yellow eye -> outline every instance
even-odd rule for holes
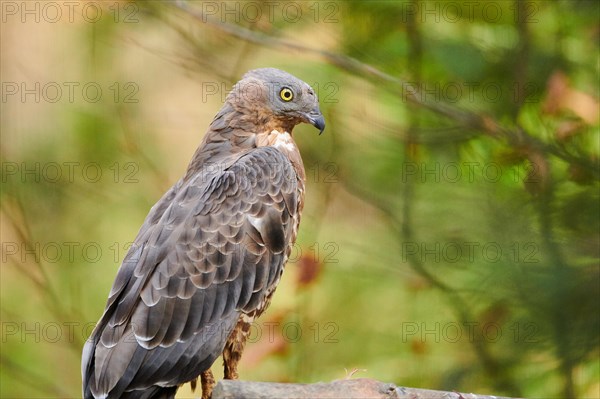
[[[292,100],[293,98],[293,94],[292,90],[286,87],[285,87],[281,89],[280,94],[280,98],[284,101],[288,102]]]

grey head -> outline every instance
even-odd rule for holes
[[[271,114],[288,121],[293,125],[302,122],[308,123],[316,127],[322,133],[325,127],[325,121],[319,107],[318,99],[312,87],[298,78],[284,71],[274,68],[261,68],[248,71],[234,87],[229,95],[228,100],[239,107],[250,109],[259,114]]]

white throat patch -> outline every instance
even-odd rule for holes
[[[268,140],[272,143],[271,145],[281,150],[294,151],[295,149],[295,145],[291,136],[287,131],[282,133],[276,130],[272,130],[269,136],[275,136],[274,139]]]

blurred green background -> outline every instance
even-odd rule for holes
[[[600,398],[599,338],[600,334],[599,73],[600,15],[597,1],[309,1],[189,2],[195,16],[169,2],[1,2],[2,138],[2,220],[0,396],[7,398],[80,397],[80,358],[82,345],[100,316],[118,266],[153,203],[182,175],[208,124],[219,109],[230,86],[248,69],[267,66],[282,68],[312,84],[318,92],[328,128],[320,138],[309,125],[294,130],[307,170],[307,199],[297,246],[269,311],[257,323],[239,369],[243,380],[314,382],[353,377],[368,377],[407,386],[525,397]],[[194,397],[186,385],[177,397]]]

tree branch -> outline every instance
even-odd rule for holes
[[[483,395],[402,387],[389,383],[385,383],[371,379],[349,379],[345,380],[338,380],[328,383],[301,384],[256,382],[233,380],[221,380],[216,386],[212,394],[212,399],[241,399],[245,398],[260,399],[297,399],[301,398],[322,399],[344,398],[349,399],[485,399],[509,399],[496,396]]]

